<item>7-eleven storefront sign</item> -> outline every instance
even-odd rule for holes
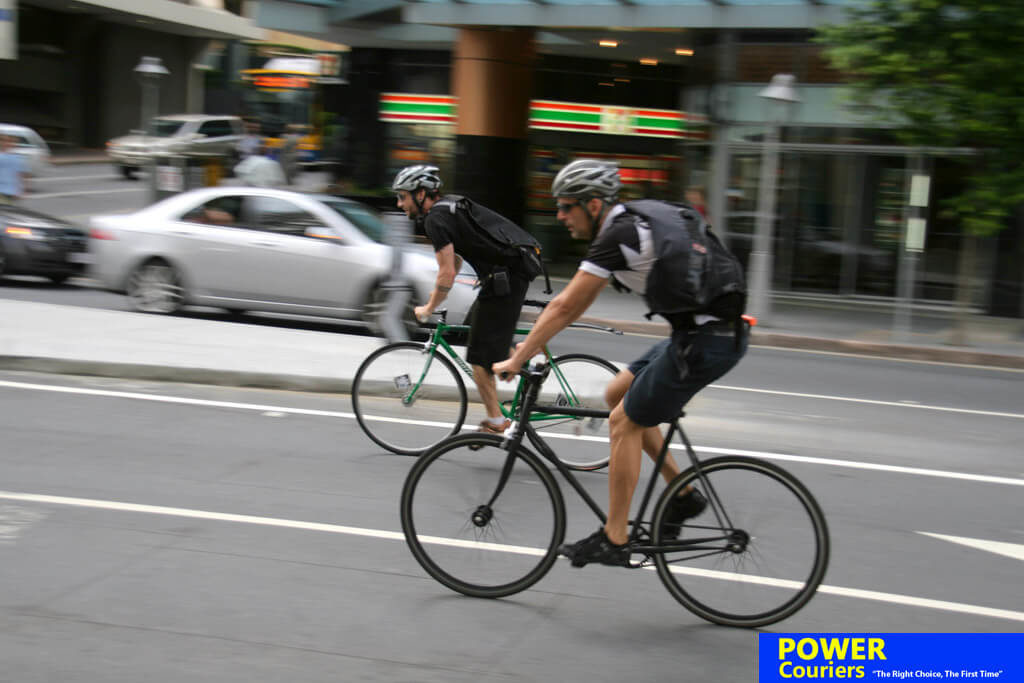
[[[531,129],[555,130],[633,136],[676,138],[687,137],[703,137],[705,133],[697,128],[707,122],[705,117],[672,110],[584,104],[543,100],[531,101],[529,125]]]
[[[671,110],[622,107],[539,100],[533,100],[530,104],[529,129],[535,129],[618,135],[672,138],[704,138],[706,134],[703,129],[707,117]],[[380,98],[380,121],[412,124],[425,123],[452,125],[456,120],[456,98],[449,96],[383,93]]]
[[[456,120],[456,98],[452,96],[440,95],[423,95],[392,93],[382,93],[380,97],[379,120],[387,122],[414,124],[426,123],[431,124],[453,125]]]

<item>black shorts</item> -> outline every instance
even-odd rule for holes
[[[490,374],[492,364],[509,358],[514,334],[529,285],[525,278],[516,275],[510,278],[510,294],[502,297],[488,296],[478,297],[467,316],[467,320],[470,327],[466,357],[468,364],[482,366]]]
[[[654,346],[642,357],[630,365],[629,369],[635,376],[623,400],[625,414],[636,424],[647,427],[667,422],[677,417],[688,401],[699,391],[728,372],[745,354],[748,342],[746,328],[742,332],[738,346],[733,331],[720,331],[710,326],[688,333],[678,333]]]

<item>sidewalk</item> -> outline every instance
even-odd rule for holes
[[[385,342],[374,337],[341,336],[337,333],[68,306],[0,299],[0,369],[45,372],[329,392],[348,392],[353,374],[365,355]],[[889,344],[892,316],[889,307],[831,301],[805,301],[777,300],[771,326],[754,330],[752,341],[754,345],[827,351],[1024,369],[1024,338],[1020,337],[1021,320],[972,317],[968,331],[971,347],[956,347],[944,343],[952,329],[949,311],[920,311],[914,317],[911,344]],[[585,319],[609,324],[627,331],[661,334],[668,330],[665,324],[646,321],[639,300],[608,289],[600,296]],[[531,294],[543,298],[539,284]],[[565,284],[555,283],[556,292]]]

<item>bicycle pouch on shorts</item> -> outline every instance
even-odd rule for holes
[[[491,283],[491,290],[494,296],[501,297],[508,296],[511,292],[509,276],[509,272],[507,268],[497,268],[492,273],[490,277]]]

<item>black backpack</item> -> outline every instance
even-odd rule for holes
[[[522,273],[531,281],[542,273],[548,278],[546,269],[541,258],[541,245],[531,234],[504,216],[463,196],[457,195],[445,195],[431,207],[432,211],[435,207],[447,208],[453,215],[458,210],[462,210],[476,229],[489,240],[496,251],[496,262]],[[550,284],[546,287],[550,291]]]
[[[655,261],[646,279],[645,300],[650,310],[648,318],[656,314],[668,317],[680,313],[708,314],[727,321],[738,322],[744,312],[746,300],[746,283],[741,263],[719,240],[699,212],[685,204],[651,200],[638,200],[623,204],[627,211],[647,222],[652,236]]]

